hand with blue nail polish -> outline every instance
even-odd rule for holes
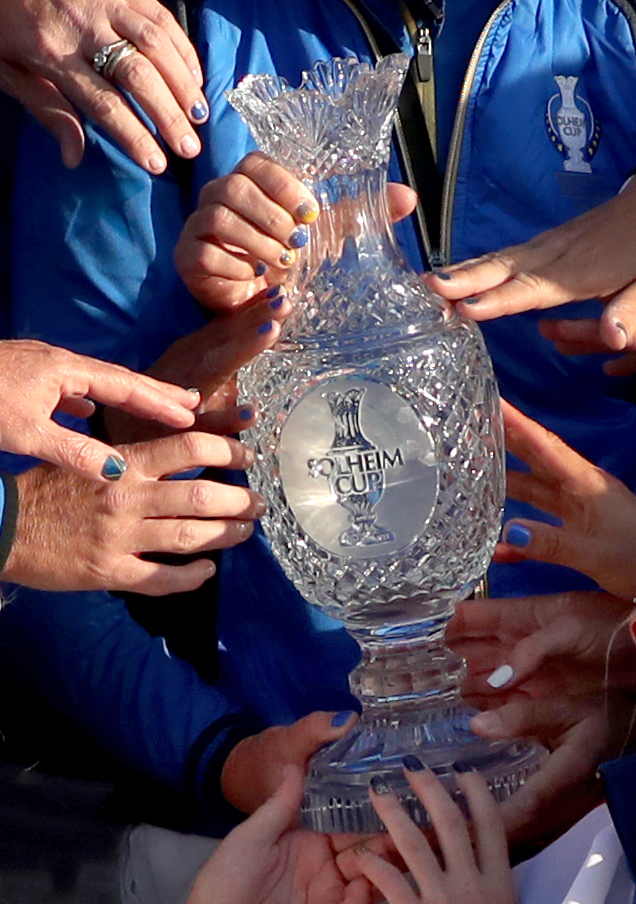
[[[556,345],[558,351],[567,355],[582,355],[615,352],[627,352],[622,357],[608,360],[604,368],[609,375],[622,376],[636,372],[636,260],[633,237],[636,233],[636,180],[632,179],[619,194],[597,207],[555,228],[534,237],[528,242],[445,267],[443,273],[426,273],[424,279],[438,294],[457,303],[458,310],[471,320],[482,321],[532,310],[553,308],[573,302],[598,298],[606,305],[600,319],[546,319],[541,322],[541,334]]]
[[[197,210],[187,220],[175,252],[176,267],[189,290],[204,306],[217,310],[242,305],[265,287],[285,283],[293,266],[310,243],[311,226],[319,217],[321,207],[305,185],[261,152],[255,152],[246,156],[229,175],[211,181],[202,189]],[[395,184],[388,187],[389,210],[393,219],[398,220],[410,214],[415,206],[416,195],[408,186]]]
[[[508,470],[508,495],[542,510],[560,520],[558,525],[518,518],[504,525],[501,540],[494,553],[497,562],[513,562],[530,559],[567,566],[589,576],[607,592],[630,601],[636,596],[636,497],[622,482],[586,460],[558,437],[504,401],[502,405],[508,450],[523,460],[530,468],[530,473]]]
[[[471,818],[474,841],[471,837],[466,820],[459,807],[437,777],[411,754],[405,764],[405,774],[413,791],[428,812],[443,860],[442,866],[424,833],[413,822],[389,788],[384,783],[372,784],[370,792],[372,803],[416,884],[417,890],[394,865],[376,854],[365,844],[357,848],[358,865],[361,871],[376,887],[389,904],[514,904],[515,898],[504,824],[497,805],[481,775],[476,772],[456,772],[454,781],[466,800]]]
[[[95,412],[95,402],[117,407],[134,419],[152,419],[175,429],[190,428],[194,422],[194,411],[201,397],[175,385],[137,374],[123,367],[93,359],[33,340],[0,341],[0,446],[5,451],[43,459],[86,478],[101,481],[118,479],[125,471],[126,463],[111,445],[57,424],[52,415],[59,410],[83,419]]]
[[[178,156],[194,157],[202,147],[192,125],[201,123],[208,117],[208,106],[202,91],[203,78],[195,49],[176,20],[158,0],[70,0],[51,3],[34,0],[4,0],[0,7],[0,87],[24,105],[59,142],[65,166],[74,168],[83,158],[85,137],[80,113],[101,126],[139,165],[156,175],[168,167],[165,151],[125,98],[122,89],[128,91],[153,122],[159,134]],[[95,71],[90,62],[97,49],[122,38],[134,44],[138,51],[116,63],[116,78],[109,80]]]

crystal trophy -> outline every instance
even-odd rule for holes
[[[382,775],[420,825],[428,819],[403,776],[402,758],[411,752],[426,762],[455,794],[453,763],[461,759],[481,770],[499,801],[513,793],[542,763],[546,751],[525,740],[486,742],[471,733],[468,722],[476,711],[462,702],[459,689],[465,663],[443,645],[444,628],[457,602],[468,597],[485,573],[498,537],[505,490],[504,442],[498,394],[491,363],[479,329],[428,289],[405,263],[396,243],[387,206],[386,183],[393,119],[409,57],[397,53],[374,67],[350,58],[318,63],[294,90],[283,78],[248,75],[227,97],[247,123],[261,150],[305,182],[320,202],[321,212],[289,278],[294,309],[275,347],[256,358],[241,374],[241,396],[257,401],[262,415],[247,437],[258,453],[249,481],[270,503],[262,526],[287,576],[308,601],[343,622],[362,648],[362,659],[349,681],[363,708],[360,721],[345,737],[319,751],[310,762],[302,813],[304,824],[318,831],[374,831],[382,828],[367,795],[371,776]]]

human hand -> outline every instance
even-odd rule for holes
[[[260,809],[228,835],[199,873],[186,904],[210,904],[219,900],[226,904],[287,904],[294,901],[302,901],[308,904],[369,904],[371,898],[369,884],[361,876],[349,881],[342,876],[335,862],[335,853],[330,837],[294,827],[302,797],[303,773],[299,767],[291,764],[283,767],[281,774],[282,782],[274,794]]]
[[[589,576],[608,592],[631,601],[636,594],[636,496],[621,482],[603,470],[593,465],[569,447],[558,437],[524,415],[506,402],[502,402],[507,448],[530,466],[531,474],[509,470],[507,476],[507,495],[561,518],[562,526],[556,526],[532,520],[515,518],[504,526],[502,538],[495,551],[495,562],[509,562],[532,559],[568,566]]]
[[[109,446],[85,435],[60,426],[50,418],[55,411],[62,411],[80,417],[87,417],[96,410],[91,400],[120,408],[136,418],[152,418],[177,429],[189,428],[194,422],[193,410],[200,401],[199,394],[134,373],[123,367],[78,355],[64,349],[29,340],[8,340],[0,342],[0,448],[5,451],[44,459],[87,478],[103,481],[108,479],[110,458],[122,463],[121,453]]]
[[[476,321],[486,320],[523,311],[550,308],[573,301],[599,298],[607,303],[600,321],[596,325],[566,326],[564,321],[543,321],[542,333],[553,341],[586,343],[573,346],[570,353],[577,354],[604,351],[636,350],[636,180],[632,180],[620,194],[590,211],[556,228],[540,234],[528,242],[444,268],[441,274],[425,274],[426,283],[443,297],[456,301],[462,314]]]
[[[214,564],[205,557],[177,567],[144,560],[144,554],[161,553],[193,554],[234,545],[252,535],[253,521],[265,512],[265,500],[249,489],[205,480],[164,480],[169,476],[201,467],[244,468],[253,464],[254,453],[238,441],[202,433],[188,432],[123,449],[130,466],[117,483],[103,484],[87,481],[44,464],[17,476],[19,507],[14,540],[2,574],[3,580],[50,591],[127,590],[152,596],[192,590],[214,574]]]
[[[243,812],[251,813],[264,803],[280,784],[284,768],[289,764],[293,764],[305,772],[309,759],[321,747],[343,736],[352,728],[357,718],[354,712],[345,711],[340,713],[314,712],[288,726],[275,726],[241,740],[230,752],[224,764],[221,776],[221,790],[227,801]]]
[[[443,869],[424,834],[413,822],[384,782],[372,781],[371,800],[418,887],[419,895],[395,866],[365,847],[358,849],[359,865],[362,872],[379,890],[389,904],[511,904],[515,901],[503,821],[485,782],[477,772],[456,775],[457,784],[465,796],[471,815],[475,847],[474,851],[466,821],[459,808],[434,774],[413,757],[409,757],[410,769],[405,770],[409,784],[429,814],[444,861]]]
[[[24,105],[59,142],[65,166],[77,167],[84,153],[84,131],[76,109],[105,129],[140,166],[157,175],[168,166],[165,153],[125,100],[119,89],[128,90],[149,116],[168,145],[181,157],[195,157],[202,147],[191,123],[199,124],[207,118],[208,107],[201,89],[203,80],[195,50],[176,20],[158,0],[5,0],[0,6],[0,87]],[[138,50],[116,64],[113,83],[94,71],[91,58],[100,47],[127,38]]]
[[[209,182],[201,191],[197,210],[187,220],[175,251],[175,264],[189,291],[207,308],[225,308],[240,305],[267,287],[284,282],[289,269],[296,260],[296,249],[304,247],[308,240],[307,224],[314,222],[320,214],[319,204],[303,183],[262,153],[255,152],[246,156],[229,175]],[[395,221],[411,213],[415,205],[415,193],[405,185],[392,184],[388,192],[390,213]]]
[[[632,608],[631,604],[605,593],[572,591],[566,593],[494,600],[470,600],[459,604],[446,629],[446,641],[453,651],[467,660],[467,674],[462,686],[463,692],[482,705],[504,689],[508,692],[523,685],[524,692],[539,700],[558,693],[582,695],[600,691],[605,685],[628,692],[636,691],[636,652],[630,638],[626,620]]]
[[[262,351],[272,346],[280,336],[281,324],[291,311],[291,304],[282,290],[275,287],[267,294],[262,293],[241,308],[221,312],[207,325],[195,332],[176,341],[153,366],[149,371],[155,378],[199,388],[202,400],[197,411],[196,429],[223,434],[237,433],[252,425],[256,415],[253,406],[247,405],[239,409],[234,407],[237,393],[234,377],[238,369]],[[157,425],[144,424],[119,411],[108,411],[104,417],[109,437],[113,442],[133,442],[164,435],[167,431]]]

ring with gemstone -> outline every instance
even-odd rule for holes
[[[136,46],[131,42],[126,39],[121,39],[105,45],[95,52],[92,59],[92,65],[96,72],[106,78],[111,78],[118,63],[124,58],[137,50]]]

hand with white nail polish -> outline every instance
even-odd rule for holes
[[[78,166],[83,156],[85,139],[81,115],[86,116],[107,131],[140,166],[155,174],[165,171],[167,160],[164,150],[125,99],[122,90],[128,91],[153,121],[159,133],[178,156],[195,157],[202,147],[193,126],[208,118],[208,106],[202,91],[203,79],[196,52],[180,25],[162,3],[152,0],[5,0],[0,5],[0,88],[23,104],[59,142],[64,164],[71,168]],[[110,80],[94,71],[92,57],[101,47],[121,39],[129,40],[137,49],[117,63]]]
[[[374,884],[389,904],[514,904],[515,898],[504,825],[497,805],[481,775],[475,772],[456,773],[456,782],[467,802],[471,818],[474,842],[471,838],[465,817],[451,796],[434,774],[420,764],[415,756],[405,758],[405,773],[411,787],[429,814],[443,860],[442,866],[425,836],[406,813],[396,797],[384,783],[372,783],[370,795],[374,808],[387,829],[417,886],[417,893],[397,867],[364,845],[357,849],[359,866],[364,875]]]
[[[636,496],[620,481],[589,462],[564,443],[561,439],[524,415],[507,402],[502,402],[507,449],[530,466],[530,473],[509,470],[507,478],[508,495],[561,519],[560,526],[520,518],[504,525],[502,539],[495,550],[495,562],[512,562],[530,559],[567,566],[588,575],[608,592],[630,601],[636,596]]]
[[[285,282],[292,267],[310,240],[310,225],[318,219],[320,212],[319,203],[300,180],[261,152],[246,155],[229,175],[210,181],[201,191],[197,210],[188,218],[175,251],[177,269],[192,295],[202,304],[213,309],[228,308],[242,304],[264,289]],[[411,214],[415,204],[415,194],[406,186],[389,186],[389,205],[395,220]]]
[[[600,320],[544,320],[540,331],[565,354],[594,354],[612,351],[636,352],[636,180],[632,180],[620,194],[601,205],[562,225],[539,235],[527,242],[444,268],[441,274],[425,274],[426,283],[442,296],[457,302],[458,310],[471,320],[482,321],[530,310],[553,308],[570,302],[598,298],[607,305]],[[606,363],[607,372],[617,375],[633,372],[636,367],[636,356],[630,354],[626,360],[616,359]]]

